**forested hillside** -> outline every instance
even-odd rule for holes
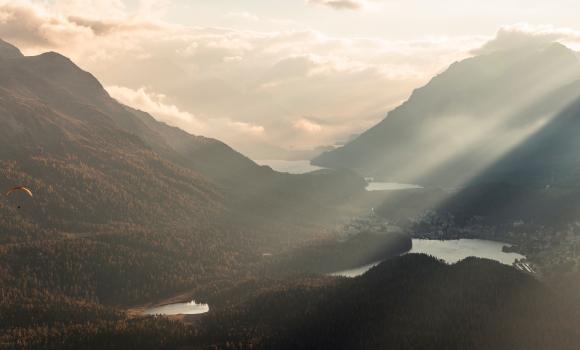
[[[253,278],[219,294],[214,301],[221,300],[218,306],[193,327],[161,318],[124,319],[111,310],[89,304],[77,305],[60,301],[58,309],[40,309],[38,322],[60,318],[61,322],[51,327],[41,326],[10,330],[0,337],[0,341],[21,344],[18,348],[71,349],[99,349],[103,347],[118,349],[376,349],[384,348],[397,349],[575,349],[580,339],[576,326],[580,320],[578,306],[524,273],[492,261],[472,258],[450,266],[425,255],[409,255],[384,262],[361,277],[350,279],[334,277],[313,276],[283,280]],[[100,321],[85,323],[87,313],[100,316]],[[9,322],[32,322],[14,317]]]
[[[65,334],[73,339],[97,331],[122,334],[136,332],[143,326],[168,330],[170,323],[160,320],[128,321],[122,310],[131,305],[154,302],[184,291],[198,291],[200,295],[207,295],[242,278],[264,262],[262,253],[287,250],[325,233],[324,226],[334,219],[336,211],[350,198],[364,192],[365,183],[358,175],[345,171],[296,176],[278,173],[258,165],[219,141],[189,134],[158,122],[149,115],[122,105],[110,97],[96,79],[62,55],[49,53],[31,57],[24,56],[14,47],[2,41],[0,48],[0,189],[26,184],[34,194],[33,199],[19,193],[1,197],[0,210],[0,333],[9,337],[0,344],[10,344],[37,332],[56,337]]]
[[[355,279],[300,281],[292,285],[284,284],[274,288],[255,288],[254,299],[245,298],[231,307],[208,316],[205,326],[206,348],[233,349],[482,349],[575,349],[580,340],[576,325],[579,320],[578,310],[566,301],[531,277],[499,263],[471,258],[451,266],[424,255],[409,255],[382,263],[364,275]],[[196,345],[204,349],[203,341]]]

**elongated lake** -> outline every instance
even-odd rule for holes
[[[498,242],[485,240],[473,239],[445,240],[446,241],[435,240],[413,239],[413,248],[407,253],[418,253],[430,255],[442,260],[447,263],[452,264],[469,257],[479,257],[497,261],[503,264],[511,265],[518,259],[524,259],[524,256],[516,253],[510,253],[502,251],[504,246],[510,246],[509,244]],[[340,271],[330,274],[335,276],[356,277],[361,275],[380,263],[380,261],[371,264],[352,269]]]
[[[479,257],[497,261],[507,265],[512,265],[518,259],[524,259],[524,256],[516,253],[510,253],[502,251],[504,246],[510,246],[510,244],[486,240],[472,239],[446,240],[447,241],[433,240],[413,239],[413,247],[409,253],[424,253],[441,259],[450,264],[455,263],[468,257]]]
[[[294,174],[303,174],[314,171],[319,170],[323,168],[317,166],[311,165],[309,160],[288,161],[284,160],[257,160],[256,163],[260,165],[266,165],[270,167],[274,170],[280,172]]]

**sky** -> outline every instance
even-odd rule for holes
[[[540,42],[558,41],[580,50],[579,0],[496,0],[478,1],[456,0],[65,0],[0,0],[0,37],[20,47],[25,54],[34,55],[50,50],[60,52],[97,77],[112,96],[123,103],[148,112],[158,119],[194,134],[218,138],[255,159],[305,158],[313,156],[320,148],[342,143],[379,122],[392,109],[404,101],[414,89],[423,85],[454,62],[473,55]]]

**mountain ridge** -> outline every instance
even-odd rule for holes
[[[260,262],[263,251],[277,252],[314,239],[325,232],[322,227],[335,218],[337,209],[355,194],[364,193],[364,180],[354,173],[346,171],[299,175],[282,174],[257,164],[220,141],[190,134],[157,121],[150,115],[123,105],[111,97],[93,75],[82,70],[69,59],[57,53],[48,53],[35,56],[0,60],[0,188],[8,189],[20,184],[28,186],[34,194],[33,198],[23,197],[18,193],[0,198],[0,294],[15,296],[10,302],[36,302],[29,293],[40,293],[101,303],[126,306],[193,289],[208,291],[249,271]],[[24,292],[13,286],[30,285]]]
[[[0,40],[0,59],[11,59],[23,57],[23,55],[21,51],[15,46],[1,39]]]
[[[518,142],[532,132],[535,123],[549,117],[530,110],[529,105],[567,84],[580,79],[580,64],[574,52],[559,44],[555,44],[539,49],[519,51],[510,50],[473,57],[453,64],[444,72],[436,76],[425,86],[415,90],[408,100],[388,114],[386,118],[345,146],[323,154],[313,160],[312,164],[333,168],[355,168],[364,175],[392,181],[430,185],[457,186],[479,171],[479,165],[472,159],[480,159],[486,162],[491,161],[511,147],[510,142]],[[453,171],[441,171],[437,169],[460,156],[467,158],[460,163],[453,165]],[[554,114],[568,102],[563,99],[554,103]],[[458,173],[471,172],[465,179],[454,179]],[[464,135],[461,130],[475,129]],[[440,173],[428,174],[432,171]]]

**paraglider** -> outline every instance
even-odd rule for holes
[[[8,190],[5,195],[8,197],[14,194],[15,193],[19,192],[23,193],[28,196],[32,198],[34,196],[33,195],[32,191],[28,188],[24,186],[17,186]],[[17,209],[21,209],[21,206],[19,205],[18,204]]]
[[[17,186],[12,188],[6,192],[6,196],[9,196],[15,192],[21,191],[31,197],[33,197],[33,195],[32,191],[28,188],[24,186]]]

